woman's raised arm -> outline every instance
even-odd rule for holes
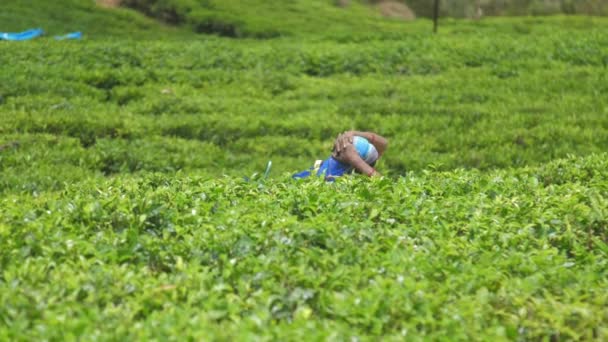
[[[352,144],[354,136],[362,137],[368,140],[375,147],[380,157],[384,152],[388,146],[388,140],[382,136],[379,135],[373,132],[351,131],[348,131],[339,135],[336,139],[334,145],[334,151],[339,154],[348,144]]]

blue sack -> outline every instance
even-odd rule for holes
[[[58,40],[78,40],[82,38],[82,33],[80,32],[74,32],[59,36],[55,36],[55,39]]]
[[[0,40],[15,41],[20,41],[29,40],[40,36],[44,34],[44,31],[41,29],[31,29],[26,31],[18,33],[0,33]]]

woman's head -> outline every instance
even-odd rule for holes
[[[356,135],[353,139],[353,144],[359,155],[369,166],[375,163],[379,156],[378,152],[374,145],[370,143],[367,139]]]

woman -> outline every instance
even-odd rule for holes
[[[374,168],[377,161],[387,148],[388,142],[385,138],[372,132],[347,131],[339,135],[335,141],[331,156],[325,160],[317,160],[312,168],[293,175],[293,179],[305,178],[311,175],[322,176],[329,181],[333,181],[337,177],[354,172],[365,174],[371,177],[380,175]]]

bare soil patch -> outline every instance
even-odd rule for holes
[[[386,17],[395,18],[405,20],[413,20],[416,18],[415,14],[408,6],[403,3],[396,1],[392,1],[382,1],[376,5],[382,15]]]
[[[339,7],[348,7],[350,4],[350,0],[334,0],[334,4]]]
[[[98,0],[96,1],[97,5],[98,5],[102,7],[111,8],[119,7],[122,1],[123,0]]]

